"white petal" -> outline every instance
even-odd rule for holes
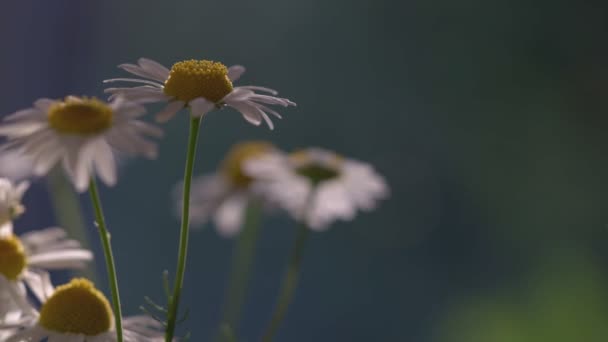
[[[44,112],[47,112],[49,108],[50,107],[54,104],[58,102],[58,101],[46,98],[42,98],[40,99],[39,99],[34,102],[34,106],[38,109]]]
[[[258,86],[241,86],[237,87],[240,88],[250,90],[256,90],[265,92],[269,93],[273,95],[277,95],[279,93],[275,90],[270,88]]]
[[[93,152],[95,155],[93,159],[94,164],[98,174],[100,178],[106,185],[110,186],[114,186],[117,181],[116,168],[116,164],[113,153],[109,145],[105,141],[101,141],[96,144]]]
[[[215,107],[214,103],[207,100],[205,98],[199,97],[189,102],[189,105],[191,109],[191,115],[194,117],[200,117],[210,111]]]
[[[233,82],[237,81],[242,75],[245,71],[246,70],[244,66],[238,65],[234,65],[228,68],[228,73],[227,75],[230,81]]]
[[[156,114],[155,119],[157,122],[162,123],[166,122],[176,115],[176,113],[184,107],[185,103],[182,101],[171,101],[162,111]]]
[[[162,88],[163,84],[156,82],[143,79],[129,78],[116,78],[112,79],[108,79],[103,81],[103,83],[122,82],[129,82],[140,83],[150,85],[157,88]]]
[[[154,72],[150,72],[142,67],[143,66],[126,63],[118,66],[118,68],[122,69],[132,74],[159,82],[164,82],[166,78],[161,77],[161,75]],[[103,82],[106,83],[106,81]]]
[[[214,221],[220,234],[226,237],[234,236],[241,228],[242,223],[247,204],[247,197],[240,195],[236,195],[228,198],[221,204],[214,215]]]
[[[12,121],[29,120],[33,120],[41,118],[44,114],[43,112],[36,108],[30,108],[22,110],[21,110],[6,116],[4,119],[6,121]]]
[[[143,69],[152,74],[158,77],[157,79],[163,83],[168,77],[170,73],[169,69],[157,62],[153,60],[145,58],[138,59],[138,63]]]
[[[8,137],[8,138],[15,137],[27,136],[37,132],[46,127],[47,127],[47,124],[43,122],[29,121],[23,122],[16,122],[11,124],[7,124],[0,126],[0,135]]]
[[[234,108],[241,113],[244,119],[250,123],[257,126],[261,124],[262,118],[255,108],[249,105],[244,102],[229,102],[228,105]]]
[[[82,249],[78,249],[74,250],[61,250],[32,255],[28,257],[28,263],[33,267],[37,267],[47,269],[72,268],[80,268],[86,264],[84,263],[93,259],[93,255],[90,251]]]

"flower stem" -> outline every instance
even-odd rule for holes
[[[191,117],[187,153],[184,176],[182,217],[178,255],[176,276],[173,290],[173,294],[170,299],[165,336],[166,342],[171,342],[174,336],[178,310],[185,272],[188,245],[189,229],[190,190],[197,145],[198,134],[202,117]]]
[[[271,320],[263,336],[262,341],[264,342],[268,342],[272,341],[278,330],[284,318],[293,297],[299,279],[300,271],[300,267],[303,251],[310,231],[304,222],[299,225],[296,239],[293,246],[287,270],[283,278],[279,296],[273,312]]]
[[[255,252],[255,247],[259,233],[259,226],[261,214],[261,202],[254,200],[250,200],[245,215],[245,220],[242,231],[239,234],[233,255],[232,264],[223,316],[219,334],[217,341],[230,341],[235,340],[235,336],[237,332],[237,328],[248,285],[251,275],[251,268]]]
[[[107,229],[95,178],[91,176],[89,188],[90,197],[95,210],[96,223],[103,248],[111,293],[115,322],[115,326],[117,338],[117,342],[122,342],[123,340],[122,317],[118,283],[113,255],[110,240],[111,236]]]

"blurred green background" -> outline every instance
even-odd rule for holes
[[[146,56],[167,65],[186,58],[212,59],[248,67],[243,83],[271,86],[298,103],[297,109],[288,109],[274,131],[251,126],[230,110],[215,112],[204,120],[196,173],[212,172],[233,142],[251,139],[268,139],[285,149],[318,145],[373,164],[387,179],[393,195],[376,212],[361,215],[353,222],[336,224],[330,231],[314,235],[305,256],[301,283],[278,340],[291,342],[318,341],[517,342],[606,341],[608,337],[608,217],[607,202],[608,57],[606,3],[602,1],[422,1],[370,0],[152,1],[6,1],[0,14],[0,95],[0,113],[7,114],[30,105],[38,97],[61,97],[67,94],[103,96],[101,79],[125,75],[114,66]],[[187,123],[185,114],[166,125],[158,161],[124,161],[118,187],[102,191],[116,255],[125,312],[135,314],[145,295],[161,300],[161,271],[174,268],[178,230],[169,193],[182,174]],[[195,342],[211,338],[218,323],[233,242],[219,237],[211,227],[192,235],[184,304],[192,313],[180,331],[191,330]],[[243,316],[241,334],[248,341],[257,341],[268,319],[294,232],[293,225],[286,217],[266,219],[255,265],[255,276]],[[28,194],[29,213],[16,226],[24,231],[54,223],[43,181]],[[93,226],[88,224],[100,271],[104,269]],[[87,198],[82,197],[89,223],[91,219]]]

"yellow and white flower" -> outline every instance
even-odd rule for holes
[[[282,153],[276,153],[249,160],[245,163],[244,172],[257,181],[252,185],[253,190],[288,211],[296,220],[303,221],[313,230],[325,230],[336,220],[353,220],[358,210],[368,211],[375,208],[377,201],[388,196],[388,188],[383,178],[375,172],[371,165],[356,160],[348,159],[326,150],[315,148],[311,148],[286,155]]]
[[[41,286],[46,278],[50,278],[48,271],[64,269],[79,269],[85,267],[87,262],[93,259],[92,253],[88,250],[81,248],[77,241],[68,239],[64,230],[56,227],[30,232],[17,236],[11,233],[0,238],[0,293],[11,293],[16,301],[19,297],[14,295],[23,292],[26,286],[38,296],[42,296],[44,290]],[[20,310],[24,311],[28,308],[22,303],[18,302]]]
[[[5,236],[12,233],[12,221],[24,212],[25,209],[21,202],[23,195],[30,185],[27,181],[20,182],[16,186],[13,182],[6,178],[0,178],[0,237]]]
[[[112,309],[106,297],[88,280],[81,278],[73,279],[67,284],[54,288],[47,278],[39,289],[44,295],[40,298],[41,306],[39,311],[30,306],[30,314],[22,316],[19,320],[10,324],[0,324],[0,333],[8,329],[7,335],[3,341],[8,342],[113,342],[117,340],[114,325],[114,317]],[[123,318],[123,334],[124,342],[159,342],[164,341],[164,333],[162,329],[162,325],[150,317],[141,315]]]
[[[219,234],[226,237],[231,237],[238,233],[242,226],[246,209],[252,199],[264,202],[262,198],[257,198],[250,190],[250,186],[254,179],[243,173],[243,164],[249,159],[276,152],[276,148],[270,143],[263,141],[250,141],[235,144],[226,156],[217,172],[209,175],[199,176],[193,180],[191,191],[190,209],[190,221],[193,227],[200,226],[212,219]],[[177,209],[181,211],[182,201],[182,183],[175,186],[174,196],[179,204]]]
[[[112,186],[117,182],[115,152],[155,158],[157,154],[156,144],[146,139],[146,136],[161,137],[162,131],[158,128],[137,119],[145,113],[145,108],[140,105],[118,98],[109,103],[93,98],[69,96],[64,100],[39,99],[34,103],[34,107],[16,112],[6,117],[0,128],[0,135],[8,139],[5,148],[17,151],[31,158],[33,163],[33,174],[44,175],[60,161],[78,191],[86,191],[90,178],[95,172],[105,184]]]
[[[269,114],[281,119],[280,114],[268,107],[268,105],[295,106],[293,102],[285,98],[276,97],[278,92],[269,88],[257,86],[246,86],[234,87],[232,83],[239,79],[246,69],[242,66],[236,65],[228,68],[222,63],[206,60],[188,60],[177,62],[169,69],[155,61],[141,57],[136,64],[122,64],[118,67],[141,78],[118,78],[105,80],[104,82],[130,82],[142,84],[141,86],[116,88],[109,88],[104,91],[111,94],[111,98],[115,96],[123,96],[130,100],[142,103],[167,102],[166,106],[155,118],[160,122],[165,122],[172,118],[179,110],[185,107],[190,107],[193,116],[199,117],[214,109],[229,106],[240,112],[245,120],[255,125],[260,125],[264,120],[271,130],[274,126]]]

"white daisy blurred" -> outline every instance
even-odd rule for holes
[[[233,146],[226,156],[218,170],[214,174],[199,176],[193,180],[191,191],[190,208],[190,221],[193,227],[199,227],[212,220],[219,234],[225,237],[231,237],[239,233],[244,221],[246,209],[252,200],[263,201],[263,198],[255,198],[250,190],[250,185],[253,179],[242,172],[244,161],[277,151],[272,144],[262,141],[249,141],[239,143]],[[183,183],[175,185],[174,196],[177,203],[178,215],[181,215]]]
[[[39,312],[30,306],[30,314],[10,324],[0,324],[0,334],[4,331],[7,336],[1,341],[10,342],[40,342],[44,341],[53,342],[112,342],[117,341],[113,314],[110,304],[105,296],[88,280],[81,278],[76,278],[67,284],[54,288],[47,278],[38,290],[44,294],[40,299],[42,304]],[[161,324],[150,317],[141,315],[139,316],[127,317],[123,319],[123,342],[164,342],[164,334]]]
[[[54,227],[41,230],[28,232],[19,236],[12,234],[0,238],[0,292],[5,291],[12,293],[20,293],[26,286],[39,297],[43,294],[38,290],[45,279],[50,277],[48,271],[64,269],[80,269],[86,266],[86,263],[93,259],[92,253],[88,250],[81,248],[79,242],[67,238],[65,231],[61,228]],[[20,309],[24,309],[23,304]]]
[[[137,119],[145,113],[145,108],[140,105],[118,98],[108,104],[94,98],[82,98],[69,96],[64,100],[39,99],[34,103],[34,107],[16,112],[4,118],[4,124],[0,126],[0,135],[9,139],[3,148],[16,151],[32,159],[33,165],[32,171],[36,175],[45,175],[55,165],[61,161],[66,172],[78,191],[83,192],[88,188],[89,180],[95,172],[108,187],[117,182],[115,152],[133,155],[142,155],[148,158],[155,158],[157,154],[156,144],[146,139],[146,136],[161,137],[162,131],[158,128]]]
[[[295,103],[285,98],[276,97],[278,92],[269,88],[257,86],[247,86],[233,87],[233,83],[245,72],[245,67],[237,65],[228,68],[221,63],[205,60],[187,60],[175,63],[170,70],[157,62],[144,58],[140,58],[137,64],[122,64],[118,67],[141,78],[118,78],[105,80],[104,83],[113,82],[130,82],[142,84],[140,86],[104,89],[106,93],[112,94],[111,98],[115,96],[123,96],[131,100],[142,103],[167,102],[166,107],[155,116],[158,122],[165,122],[172,118],[179,110],[185,107],[190,107],[192,115],[199,117],[214,109],[229,106],[240,112],[245,120],[257,126],[264,120],[271,130],[274,126],[269,114],[281,119],[280,114],[268,107],[268,105],[295,106]]]
[[[8,178],[13,181],[25,180],[32,176],[33,161],[29,157],[17,152],[18,151],[0,149],[0,177]]]
[[[25,207],[22,205],[21,200],[25,191],[29,188],[29,184],[27,181],[23,181],[15,185],[12,181],[6,178],[0,178],[0,237],[8,235],[12,233],[12,221],[25,211]]]
[[[327,150],[311,148],[287,155],[280,153],[276,153],[249,160],[245,163],[244,172],[256,180],[252,185],[252,189],[286,210],[297,220],[306,222],[307,226],[314,230],[325,230],[336,220],[352,220],[355,216],[358,209],[368,211],[375,208],[377,201],[388,196],[389,190],[383,178],[375,172],[371,165],[358,161],[347,159]]]

